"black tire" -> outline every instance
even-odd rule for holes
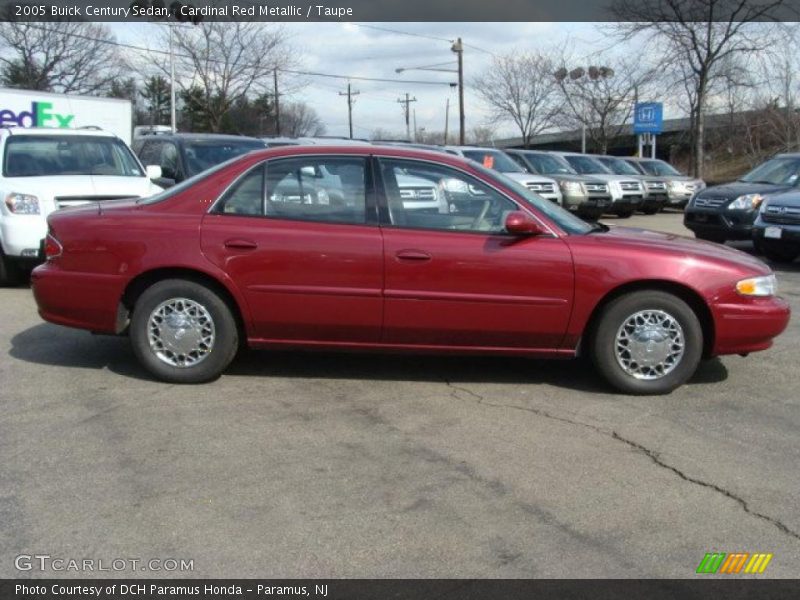
[[[791,263],[800,255],[800,251],[795,249],[778,247],[761,243],[757,245],[757,250],[761,252],[769,261],[785,264]]]
[[[695,237],[700,240],[724,244],[727,238],[722,234],[702,232],[695,232]]]
[[[647,206],[642,209],[642,212],[646,215],[654,215],[658,213],[661,209],[661,205],[656,205],[654,206]]]
[[[220,376],[234,358],[238,348],[239,338],[237,326],[231,310],[224,300],[206,286],[188,280],[172,279],[158,282],[147,289],[136,302],[130,324],[130,336],[133,350],[141,364],[158,379],[173,383],[201,383],[215,379]],[[201,307],[210,319],[213,330],[213,340],[208,352],[189,352],[185,355],[176,354],[169,345],[171,332],[177,330],[173,327],[167,330],[161,346],[161,358],[150,344],[149,323],[152,315],[157,308],[171,300],[184,303],[174,306],[192,310],[195,315],[199,313],[205,327],[204,332],[208,333],[208,320],[197,307]],[[198,342],[193,347],[205,349],[204,343]],[[181,365],[177,363],[196,361],[195,364]]]
[[[654,290],[630,293],[615,299],[602,309],[591,336],[589,348],[592,360],[600,374],[616,389],[625,393],[637,395],[648,395],[667,394],[684,383],[693,375],[702,356],[703,344],[702,327],[696,314],[683,300],[669,293]],[[682,355],[668,368],[662,369],[665,373],[652,379],[639,378],[625,370],[622,364],[623,358],[618,358],[617,335],[627,321],[641,311],[658,311],[667,315],[681,327],[684,346]],[[657,375],[657,371],[647,365],[632,369],[648,369],[640,375]],[[637,364],[630,360],[631,354],[627,354],[629,366]]]
[[[628,209],[630,210],[622,210],[615,213],[619,218],[625,219],[629,218],[633,215],[635,211],[632,209]]]
[[[23,272],[19,265],[9,258],[0,249],[0,286],[9,287],[21,284],[23,277]]]

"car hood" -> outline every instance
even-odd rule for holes
[[[632,251],[658,251],[686,258],[692,258],[731,263],[741,267],[746,267],[756,273],[768,274],[772,271],[765,263],[751,255],[736,249],[724,245],[711,242],[707,242],[683,236],[637,228],[615,226],[611,226],[608,232],[589,235],[606,238],[607,242],[628,248]]]
[[[634,181],[641,182],[645,176],[625,175],[610,174],[601,173],[593,174],[586,175],[592,179],[599,180],[605,182],[609,182]]]
[[[94,198],[98,199],[128,197],[147,197],[162,190],[145,177],[124,176],[73,175],[71,176],[54,176],[15,178],[6,180],[4,187],[9,189],[2,191],[11,191],[36,195],[48,213],[58,208],[55,198],[66,199],[68,204],[76,204],[91,202]]]
[[[792,189],[790,186],[759,183],[730,182],[730,183],[709,187],[698,193],[696,197],[701,198],[724,198],[732,200],[742,195],[751,194],[771,194],[778,193]]]

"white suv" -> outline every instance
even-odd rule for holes
[[[0,127],[0,285],[16,284],[25,269],[42,261],[40,247],[47,230],[46,218],[51,212],[64,207],[95,201],[148,196],[162,190],[150,180],[160,176],[160,167],[144,168],[125,142],[112,134],[98,129],[63,129]]]

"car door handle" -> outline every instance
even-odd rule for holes
[[[248,250],[253,250],[257,248],[257,244],[251,240],[241,239],[229,239],[224,242],[224,246],[229,249]]]
[[[396,253],[396,258],[400,260],[415,261],[426,261],[431,260],[431,255],[425,252],[417,250],[401,250]]]

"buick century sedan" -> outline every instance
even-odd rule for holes
[[[217,166],[151,198],[97,202],[51,213],[44,247],[47,261],[33,272],[32,285],[41,316],[50,322],[108,334],[129,335],[136,358],[156,377],[168,382],[197,383],[219,378],[241,347],[491,354],[566,359],[586,354],[613,388],[631,394],[665,394],[689,380],[702,358],[764,350],[786,328],[790,314],[788,303],[776,295],[776,277],[764,263],[735,249],[663,233],[586,223],[504,175],[466,158],[394,146],[291,147],[255,151]],[[403,181],[427,181],[435,202],[409,203]]]

